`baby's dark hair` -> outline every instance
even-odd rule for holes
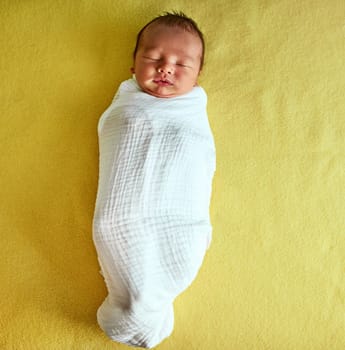
[[[166,12],[156,17],[146,24],[139,32],[137,36],[135,48],[133,54],[134,60],[138,50],[141,38],[144,31],[147,27],[153,23],[157,24],[161,24],[172,27],[178,27],[182,29],[197,35],[200,39],[202,44],[202,51],[200,65],[200,70],[202,69],[204,62],[204,58],[205,44],[203,35],[195,21],[180,11],[181,12],[172,11],[174,12]]]

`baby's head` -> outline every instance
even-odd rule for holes
[[[135,74],[138,84],[143,91],[154,96],[164,98],[174,97],[190,92],[197,84],[197,80],[202,68],[204,60],[204,42],[203,35],[194,21],[181,13],[167,13],[154,19],[144,26],[138,34],[136,45],[134,52],[134,67],[130,70]]]

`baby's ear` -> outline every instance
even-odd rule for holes
[[[131,67],[130,70],[130,71],[133,75],[135,72],[134,67]]]

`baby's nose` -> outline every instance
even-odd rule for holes
[[[172,74],[173,72],[173,68],[171,64],[165,63],[163,63],[159,65],[158,69],[157,69],[159,73]]]

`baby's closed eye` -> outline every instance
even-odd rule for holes
[[[156,62],[158,62],[162,60],[162,58],[154,56],[141,56],[145,59],[149,61]],[[189,63],[185,62],[171,62],[177,66],[185,68],[192,68],[192,67]]]
[[[191,66],[187,64],[183,63],[176,63],[177,66],[186,67],[187,68],[191,68]]]

